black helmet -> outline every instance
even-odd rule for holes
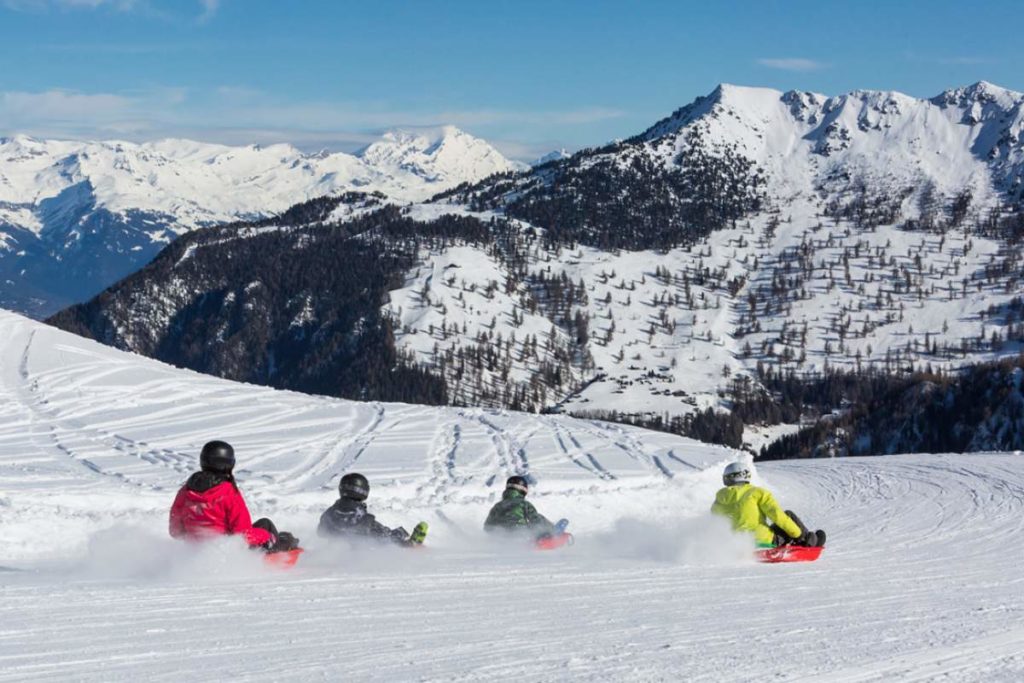
[[[358,501],[364,501],[368,496],[370,489],[368,481],[365,476],[357,473],[349,473],[341,478],[339,486],[340,497],[352,499]]]
[[[231,473],[235,465],[235,458],[234,451],[231,445],[223,441],[215,440],[207,443],[203,446],[200,457],[200,465],[202,470],[226,474]]]
[[[527,479],[519,475],[515,475],[508,478],[506,482],[506,490],[515,490],[520,492],[525,496],[528,492],[529,485]]]

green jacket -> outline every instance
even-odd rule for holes
[[[711,512],[730,518],[734,530],[754,533],[757,544],[770,546],[774,544],[774,535],[769,524],[773,522],[794,539],[800,537],[802,532],[776,501],[772,494],[765,489],[747,484],[738,484],[720,489],[711,508]]]
[[[553,532],[554,526],[551,522],[538,512],[530,502],[526,501],[523,493],[510,489],[503,493],[502,500],[493,506],[488,515],[484,525],[485,531],[492,531],[500,529],[511,530],[527,529],[541,534]]]

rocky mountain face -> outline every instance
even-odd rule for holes
[[[460,183],[519,168],[486,143],[450,126],[428,133],[390,132],[357,154],[305,154],[288,145],[232,147],[176,139],[143,144],[120,142],[74,142],[17,137],[0,140],[0,306],[42,317],[72,303],[83,301],[146,264],[159,250],[180,235],[196,229],[232,221],[269,217],[307,199],[354,190],[382,193],[396,203],[420,200]]]
[[[844,406],[840,394],[876,377],[909,377],[916,372],[949,379],[958,368],[1019,353],[1024,336],[1020,280],[1022,255],[1023,95],[981,82],[925,101],[894,93],[860,91],[837,97],[723,85],[631,139],[457,186],[426,201],[381,210],[372,194],[309,202],[275,219],[239,224],[180,238],[145,269],[89,303],[61,313],[52,322],[111,344],[225,376],[309,390],[280,359],[290,332],[315,340],[307,349],[356,349],[358,338],[379,338],[388,352],[378,367],[428,378],[405,399],[569,412],[641,423],[753,448]],[[279,275],[328,245],[347,262],[372,256],[382,268],[361,303]],[[316,390],[341,395],[380,395],[382,376],[339,379],[342,363],[303,372],[323,375]],[[781,386],[786,382],[822,382],[832,377],[827,401]],[[244,330],[266,328],[266,335],[237,340]],[[193,263],[200,252],[209,271],[200,276]]]

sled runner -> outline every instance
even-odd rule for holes
[[[817,561],[824,547],[810,547],[786,545],[772,548],[766,548],[755,551],[755,555],[758,561],[764,563],[803,562]]]

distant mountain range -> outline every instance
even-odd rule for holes
[[[220,223],[270,216],[304,200],[354,190],[383,193],[389,200],[403,202],[423,199],[460,183],[524,167],[505,158],[487,143],[449,125],[428,133],[392,131],[356,154],[333,153],[305,154],[288,145],[234,147],[171,139],[150,143],[58,141],[23,137],[0,138],[0,306],[37,316],[45,316],[71,303],[82,301],[146,264],[165,244],[188,231]]]
[[[1024,348],[1023,286],[1024,95],[983,82],[923,100],[892,92],[859,91],[836,97],[723,85],[631,138],[524,169],[511,168],[402,207],[384,205],[378,196],[354,193],[302,204],[275,218],[195,232],[180,239],[147,267],[87,304],[62,312],[53,323],[117,346],[225,377],[341,396],[554,410],[645,422],[731,443],[745,438],[753,448],[783,431],[752,426],[799,419],[800,392],[780,385],[780,376],[818,377],[824,373],[905,375],[913,371],[937,373],[1017,354]],[[840,392],[827,382],[814,402],[815,411],[842,410]]]

